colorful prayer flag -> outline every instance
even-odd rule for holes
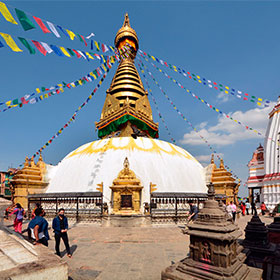
[[[77,56],[79,58],[83,57],[77,52],[77,51],[73,49],[73,51]]]
[[[13,17],[6,6],[6,4],[2,2],[0,2],[0,12],[7,21],[10,22],[14,24],[18,24]]]
[[[28,50],[30,53],[31,54],[35,54],[35,49],[32,47],[31,46],[25,38],[19,37],[18,38],[22,43]]]
[[[18,18],[22,26],[25,31],[32,29],[36,28],[35,27],[35,26],[26,15],[24,12],[16,8],[15,7],[15,11]]]
[[[33,16],[33,17],[44,33],[51,33],[40,18]]]
[[[71,50],[73,49],[68,48],[67,49],[71,56],[75,56],[75,53]]]
[[[60,48],[65,56],[70,57],[71,57],[64,47],[60,47]]]
[[[75,40],[74,39],[76,36],[77,35],[70,30],[66,29],[66,31],[69,35],[71,40]]]
[[[54,52],[53,51],[48,44],[44,42],[40,42],[41,44],[45,49],[48,53]]]
[[[61,37],[57,30],[56,29],[54,25],[55,24],[51,24],[53,23],[47,21],[47,23],[49,27],[55,36],[59,38]]]
[[[108,47],[104,44],[102,44],[102,51],[105,52],[109,51]]]
[[[100,47],[98,42],[96,41],[94,41],[94,43],[96,47],[97,51],[100,51]]]
[[[40,44],[40,42],[33,40],[32,41],[38,50],[45,56],[47,52],[44,47]]]
[[[57,29],[58,27],[62,32],[62,33],[66,34],[64,35],[69,38],[70,36],[69,35],[61,26],[57,25]]]
[[[57,46],[53,45],[50,45],[51,49],[59,56],[63,57],[64,55]]]
[[[22,52],[22,50],[17,46],[15,42],[9,34],[1,33],[0,31],[0,35],[2,36],[6,43],[13,51],[18,52]]]

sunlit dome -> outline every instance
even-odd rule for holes
[[[144,188],[142,194],[142,202],[149,202],[150,197],[149,192],[149,185],[152,183],[157,185],[157,192],[177,192],[206,193],[206,189],[203,168],[199,162],[189,153],[185,150],[177,146],[167,142],[159,140],[142,137],[135,139],[131,137],[118,137],[94,141],[83,145],[69,154],[52,170],[48,189],[46,193],[59,192],[81,192],[96,191],[97,185],[103,182],[103,186],[104,201],[108,203],[111,199],[111,192],[110,187],[122,169],[124,160],[127,156],[130,165],[130,169],[134,172]]]

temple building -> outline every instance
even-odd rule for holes
[[[280,131],[279,127],[280,121],[280,98],[279,96],[277,103],[269,114],[269,120],[267,128],[266,133],[264,144],[264,148],[260,145],[254,153],[252,158],[248,165],[249,169],[249,177],[247,183],[249,191],[250,199],[254,199],[259,198],[260,202],[264,201],[264,202],[269,209],[273,209],[280,201],[280,166],[279,162],[280,158],[280,154],[279,150],[280,144]]]
[[[216,195],[224,201],[224,203],[228,203],[232,201],[235,203],[238,203],[237,197],[240,184],[236,182],[232,175],[229,171],[226,170],[223,159],[220,159],[220,163],[219,167],[217,167],[214,161],[214,154],[212,154],[211,161],[211,162],[205,169],[206,183],[213,183]]]
[[[152,193],[156,190],[164,199],[158,198],[157,207],[166,208],[167,204],[172,206],[178,215],[177,206],[181,208],[188,204],[186,199],[194,197],[198,199],[205,197],[207,191],[204,170],[201,164],[187,151],[175,145],[158,139],[158,123],[154,122],[147,91],[144,87],[134,63],[139,46],[139,42],[135,30],[131,28],[127,13],[123,25],[119,30],[115,38],[115,46],[118,50],[128,43],[131,45],[128,57],[122,57],[110,86],[106,92],[106,96],[100,119],[96,124],[100,140],[87,143],[77,148],[66,156],[56,167],[45,166],[45,170],[33,162],[25,164],[24,168],[14,177],[13,182],[17,201],[21,201],[19,197],[28,195],[30,201],[42,200],[54,202],[50,210],[55,211],[60,204],[67,203],[69,209],[73,204],[77,209],[75,213],[79,211],[77,207],[83,207],[84,212],[105,211],[110,215],[143,215],[147,209],[146,205],[152,202]],[[180,200],[176,198],[178,193],[182,194]],[[87,207],[91,203],[95,205],[91,208]]]

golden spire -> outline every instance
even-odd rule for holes
[[[126,12],[123,25],[119,30],[116,35],[115,40],[115,47],[117,48],[121,48],[127,43],[134,47],[135,51],[137,52],[139,46],[138,39],[137,35],[135,31],[130,25],[130,21],[127,13]]]
[[[224,170],[224,162],[222,158],[220,160],[220,167],[218,168],[223,168]]]
[[[106,92],[107,94],[101,115],[100,121],[96,123],[99,137],[102,138],[116,135],[120,137],[133,136],[133,137],[142,136],[157,138],[158,136],[158,124],[154,123],[153,120],[151,107],[148,98],[148,93],[144,88],[138,72],[134,64],[134,59],[138,49],[138,38],[136,32],[130,25],[128,14],[126,14],[123,25],[116,34],[115,41],[115,45],[117,48],[121,48],[127,44],[131,46],[130,48],[129,57],[122,58],[119,64],[110,86],[110,87]]]
[[[211,164],[214,164],[214,154],[212,154],[211,157]]]

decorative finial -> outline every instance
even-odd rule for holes
[[[214,164],[214,154],[212,154],[211,157],[211,164]]]
[[[214,184],[211,182],[207,185],[208,189],[208,200],[214,200],[215,198],[215,193]]]
[[[127,156],[124,161],[124,165],[123,163],[124,169],[124,173],[125,175],[129,174],[129,162]]]
[[[123,22],[123,27],[127,26],[130,27],[130,23],[128,13],[125,14],[124,24]]]
[[[220,168],[224,168],[224,162],[222,158],[220,160]]]
[[[40,152],[39,160],[37,161],[43,161],[42,154]]]
[[[29,159],[26,155],[24,166],[25,167],[29,167]]]

